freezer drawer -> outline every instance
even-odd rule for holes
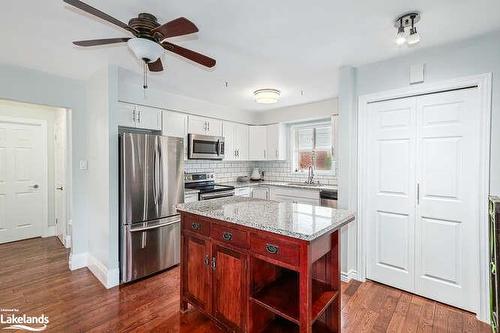
[[[157,272],[178,264],[180,260],[180,216],[176,215],[168,218],[148,222],[122,226],[121,249],[121,282],[128,282]]]

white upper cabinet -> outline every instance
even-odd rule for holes
[[[187,130],[188,122],[188,116],[185,114],[169,111],[163,111],[162,118],[162,135],[167,136],[183,138],[184,140],[184,159],[187,160],[187,149],[188,143],[187,138],[188,128]]]
[[[121,126],[139,128],[157,130],[161,130],[161,110],[154,108],[147,107],[124,103],[119,103],[117,115],[118,125]]]
[[[241,161],[248,160],[248,146],[249,126],[247,125],[224,121],[223,124],[223,135],[225,139],[225,156],[224,160],[233,161]]]
[[[188,116],[185,114],[169,111],[163,111],[162,130],[162,135],[168,136],[184,138],[185,142],[187,139],[187,128]]]
[[[249,160],[286,160],[286,130],[284,124],[271,124],[273,125],[261,126],[249,126]]]
[[[235,133],[234,137],[235,139],[236,159],[243,161],[249,159],[249,126],[244,124],[236,124],[235,129]]]
[[[286,130],[284,124],[273,124],[267,126],[267,160],[286,160]]]
[[[223,125],[223,133],[225,145],[225,149],[224,160],[231,161],[236,160],[237,153],[236,152],[235,133],[236,123],[229,122],[224,120]]]
[[[215,119],[196,116],[188,116],[188,133],[198,134],[203,135],[218,136],[222,136],[222,121]]]
[[[267,126],[249,126],[249,160],[267,160]]]

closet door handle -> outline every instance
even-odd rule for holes
[[[420,185],[421,184],[417,183],[417,192],[416,190],[417,194],[416,192],[417,201],[417,205],[421,204],[420,203]]]

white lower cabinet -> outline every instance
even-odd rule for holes
[[[185,203],[194,202],[198,201],[198,193],[196,192],[192,192],[194,193],[185,193],[184,197],[184,201]]]
[[[268,187],[265,187],[259,186],[252,189],[252,193],[251,197],[254,198],[268,200],[270,200],[270,192]]]
[[[281,202],[286,202],[306,204],[317,206],[319,207],[320,203],[319,191],[313,190],[292,189],[288,188],[278,187],[270,187],[270,200],[273,200]]]
[[[251,197],[252,195],[252,188],[250,187],[240,187],[235,189],[235,196],[247,197]]]

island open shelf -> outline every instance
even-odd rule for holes
[[[300,320],[299,316],[300,312],[299,306],[300,302],[299,297],[299,273],[283,269],[279,277],[251,295],[250,300],[255,303],[284,318],[294,323],[299,324]],[[312,280],[312,322],[314,322],[338,296],[339,292],[327,284],[314,278]],[[257,262],[260,267],[265,264],[260,261]]]

